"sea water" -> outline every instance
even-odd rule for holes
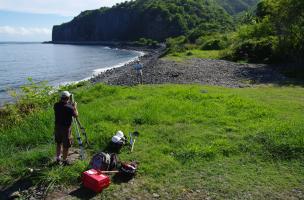
[[[27,79],[31,78],[36,82],[47,81],[49,85],[56,86],[62,85],[87,79],[107,69],[121,66],[136,59],[143,54],[142,52],[127,50],[115,49],[103,46],[74,45],[52,44],[30,43],[0,42],[0,106],[11,99],[7,92],[10,89],[17,89],[21,86],[27,83]]]

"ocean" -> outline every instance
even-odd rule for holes
[[[28,78],[32,78],[36,82],[47,81],[49,85],[56,86],[63,85],[87,79],[107,69],[118,67],[123,65],[136,59],[143,54],[142,52],[127,50],[115,49],[104,46],[99,46],[51,44],[34,43],[6,42],[0,42],[0,106],[7,102],[11,101],[11,97],[8,95],[7,90],[12,89],[17,89],[28,82]]]

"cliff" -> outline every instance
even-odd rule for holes
[[[161,40],[170,36],[182,34],[182,31],[178,25],[173,21],[171,22],[163,18],[163,16],[159,15],[154,16],[149,13],[135,13],[130,10],[121,9],[114,9],[103,12],[97,10],[93,11],[88,15],[81,17],[77,17],[69,23],[53,27],[53,41],[109,41],[115,40],[122,41],[133,40],[141,37],[154,39],[155,40]]]
[[[72,21],[58,26],[54,26],[52,38],[53,42],[77,42],[100,41],[129,41],[136,40],[140,38],[149,38],[155,40],[162,41],[169,37],[181,35],[203,23],[208,23],[217,24],[223,27],[231,28],[232,19],[223,8],[211,0],[169,0],[165,1],[159,0],[138,0],[119,4],[111,8],[103,8],[95,10],[82,12],[79,16],[75,17]]]

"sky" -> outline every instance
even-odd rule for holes
[[[118,3],[126,1],[127,0],[0,0],[0,41],[50,41],[51,39],[52,29],[53,25],[58,25],[71,20],[82,11],[86,10],[95,9],[106,6],[106,7],[110,7]]]

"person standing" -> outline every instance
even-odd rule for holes
[[[135,62],[134,66],[133,66],[136,71],[137,84],[138,83],[143,84],[143,73],[142,68],[143,70],[143,65],[139,60]]]
[[[62,152],[62,163],[65,165],[69,164],[68,160],[67,159],[68,153],[72,143],[72,138],[71,131],[72,121],[73,117],[78,117],[77,105],[76,102],[72,104],[69,103],[69,102],[71,95],[68,91],[63,91],[60,96],[60,101],[54,104],[55,122],[55,128],[54,133],[56,145],[56,163],[60,163],[61,159],[60,158]]]

